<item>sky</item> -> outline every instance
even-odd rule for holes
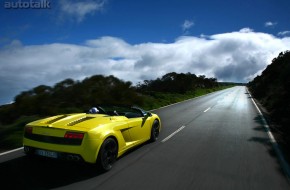
[[[130,81],[136,84],[145,80],[153,80],[169,72],[186,73],[192,73],[209,77],[215,77],[218,81],[235,82],[249,82],[263,71],[279,53],[290,49],[290,0],[201,0],[82,0],[0,0],[0,105],[13,102],[15,96],[39,85],[47,85],[52,86],[56,83],[68,78],[80,81],[93,75],[101,74],[106,76],[113,75],[125,81]]]

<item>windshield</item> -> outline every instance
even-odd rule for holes
[[[98,113],[102,114],[106,114],[112,116],[124,116],[128,118],[144,117],[144,116],[147,112],[137,107],[122,106],[110,105],[104,105],[100,106],[97,106],[97,108],[101,111]]]

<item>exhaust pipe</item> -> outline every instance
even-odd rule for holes
[[[68,155],[67,158],[67,160],[72,161],[73,160],[73,156],[72,155]]]
[[[79,161],[80,160],[79,156],[75,156],[77,155],[73,156],[74,161]]]
[[[24,146],[24,151],[26,154],[30,152],[30,148],[26,146]]]
[[[67,160],[72,161],[79,161],[80,159],[80,157],[76,155],[67,155],[66,159],[67,157]]]

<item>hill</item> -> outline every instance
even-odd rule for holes
[[[190,94],[193,95],[199,90],[196,89],[212,89],[219,86],[215,78],[207,78],[204,76],[197,77],[196,75],[189,73],[173,73],[165,74],[162,78],[158,78],[150,81],[146,80],[134,87],[131,82],[121,80],[113,76],[109,76],[95,75],[87,78],[82,81],[76,81],[72,79],[66,79],[56,84],[52,87],[44,85],[38,86],[30,90],[23,92],[16,96],[13,104],[1,106],[0,109],[0,124],[9,124],[22,116],[34,116],[32,115],[45,116],[54,115],[64,113],[83,112],[88,110],[91,106],[101,104],[118,104],[135,105],[151,109],[162,105],[158,104],[158,102],[162,102],[169,94],[175,96]],[[166,103],[171,103],[170,101]]]

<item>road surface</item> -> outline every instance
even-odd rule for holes
[[[22,150],[0,156],[0,174],[1,186],[10,189],[68,189],[91,190],[98,189],[107,190],[111,189],[126,190],[155,190],[198,189],[247,190],[270,189],[289,190],[290,186],[273,149],[267,134],[262,125],[261,119],[245,87],[235,87],[153,111],[161,117],[163,127],[158,141],[154,143],[148,143],[133,150],[118,160],[111,171],[103,174],[87,165],[71,163],[66,163],[43,159],[32,159],[25,157]]]

